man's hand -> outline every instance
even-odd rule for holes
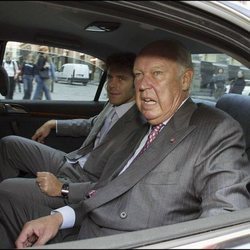
[[[40,246],[46,244],[50,239],[54,238],[58,231],[63,221],[63,216],[59,213],[55,213],[55,214],[48,216],[42,217],[38,219],[27,222],[24,226],[22,230],[15,243],[17,248],[24,248],[34,246]]]
[[[41,127],[37,129],[35,133],[32,137],[32,140],[39,141],[37,142],[44,143],[44,139],[48,136],[51,130],[51,129],[55,129],[56,127],[56,120],[50,120],[48,121],[41,126]]]
[[[37,172],[37,175],[36,182],[43,193],[47,194],[49,196],[61,196],[61,191],[63,183],[59,181],[55,175],[49,172]]]

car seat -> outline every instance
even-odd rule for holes
[[[224,94],[224,95],[220,97],[216,104],[216,107],[228,113],[229,114],[241,124],[245,136],[246,142],[246,152],[248,156],[249,161],[250,159],[250,96],[241,95],[239,94],[234,94],[230,93],[228,94]]]

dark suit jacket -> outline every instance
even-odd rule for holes
[[[119,149],[125,147],[124,145],[129,145],[129,149],[119,155],[119,159],[115,159],[121,163],[130,153],[148,130],[148,125],[145,119],[138,110],[136,105],[133,105],[114,125],[109,131],[101,143],[93,149],[94,140],[103,122],[104,118],[103,114],[100,115],[93,128],[90,134],[80,149],[75,151],[70,154],[76,157],[84,155],[91,152],[85,164],[83,169],[78,166],[74,168],[69,164],[66,163],[61,169],[58,175],[59,178],[67,177],[65,180],[73,182],[69,184],[69,202],[71,203],[80,201],[85,195],[87,190],[93,187],[99,179],[103,171],[103,169],[110,157],[113,157]]]
[[[250,203],[250,196],[246,188],[246,182],[249,181],[250,168],[245,151],[245,143],[241,127],[238,122],[222,111],[202,104],[195,104],[189,98],[169,121],[145,153],[135,160],[126,171],[114,179],[110,178],[117,167],[121,169],[127,163],[127,159],[119,167],[119,155],[127,150],[130,146],[122,148],[110,159],[97,187],[95,195],[76,205],[72,205],[76,213],[76,225],[81,225],[79,239],[87,238],[149,228],[191,220],[248,207]]]
[[[97,134],[101,128],[105,120],[105,118],[112,106],[108,101],[107,103],[101,112],[97,115],[88,119],[75,119],[57,120],[57,135],[67,136],[78,137],[82,136],[86,138],[81,147],[83,147],[88,144],[93,140],[94,140]]]

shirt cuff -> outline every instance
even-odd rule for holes
[[[52,211],[51,214],[53,214],[57,212],[61,213],[61,214],[63,218],[63,222],[60,228],[61,229],[73,228],[73,227],[75,223],[75,213],[73,209],[69,206],[66,206],[59,208]]]

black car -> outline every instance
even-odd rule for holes
[[[30,139],[36,129],[49,119],[89,118],[99,113],[102,109],[107,99],[105,87],[106,75],[104,62],[108,55],[115,52],[129,51],[137,53],[143,46],[155,40],[164,39],[176,39],[184,43],[191,52],[195,73],[190,94],[195,101],[202,102],[217,108],[223,109],[239,121],[243,128],[246,140],[248,155],[250,144],[250,98],[247,88],[250,84],[249,6],[247,1],[242,1],[242,5],[224,1],[0,1],[0,59],[3,63],[7,52],[11,52],[13,60],[20,66],[28,54],[38,55],[40,46],[47,46],[56,70],[66,63],[88,64],[91,73],[87,86],[79,84],[65,84],[54,79],[50,82],[49,88],[52,99],[46,101],[44,96],[39,99],[23,99],[24,93],[21,75],[17,82],[15,91],[12,99],[5,98],[6,92],[6,75],[2,72],[0,76],[0,125],[0,138],[9,135],[19,135]],[[141,248],[250,248],[250,208],[237,212],[165,226],[111,236],[43,246],[42,248]],[[48,145],[69,152],[80,146],[84,138],[70,138],[70,143],[65,143],[66,137],[53,133],[44,141]],[[217,98],[214,94],[212,80],[220,68],[223,68],[226,80],[223,93]],[[239,71],[244,72],[245,88],[241,94],[228,93]]]

